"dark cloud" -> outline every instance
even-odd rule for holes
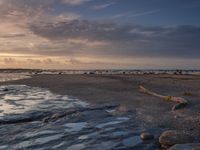
[[[179,26],[167,27],[159,26],[155,27],[151,26],[131,25],[118,25],[114,23],[102,22],[98,22],[86,20],[70,20],[72,21],[67,21],[52,23],[38,23],[30,25],[30,30],[37,35],[44,37],[53,41],[58,41],[62,40],[82,38],[89,39],[91,42],[96,41],[107,41],[112,43],[112,47],[107,47],[112,55],[142,56],[160,56],[183,57],[200,57],[200,27],[196,26]]]
[[[87,18],[91,19],[90,14],[99,12],[92,9],[88,9],[88,14],[81,11],[96,5],[96,9],[102,9],[115,4],[115,7],[119,10],[121,9],[117,7],[118,2],[107,1],[108,4],[100,5],[92,0],[75,0],[77,1],[69,0],[0,0],[0,20],[2,21],[0,24],[4,23],[4,19],[9,22],[12,30],[5,30],[7,26],[1,27],[3,32],[1,33],[0,38],[5,38],[1,41],[1,52],[6,52],[32,54],[36,54],[48,56],[81,56],[96,57],[105,56],[115,58],[122,58],[127,57],[131,58],[142,57],[162,57],[169,58],[173,57],[188,58],[200,58],[200,26],[189,25],[171,26],[163,26],[156,22],[162,21],[162,18],[154,18],[155,22],[159,26],[149,26],[139,22],[139,23],[144,25],[125,24],[123,19],[126,18],[127,13],[115,12],[119,15],[111,14],[116,18],[120,19],[120,25],[113,22],[106,22],[101,20],[97,21],[88,20]],[[152,9],[148,10],[141,10],[141,13],[132,14],[132,17],[141,16],[136,18],[141,18],[149,14],[155,14],[155,12],[160,12],[161,8],[155,8],[155,11],[151,11]],[[50,59],[48,59],[41,63],[48,64],[58,64]],[[71,59],[71,64],[77,64],[84,63],[75,59]],[[101,14],[105,17],[110,10],[106,9]],[[29,63],[39,64],[40,62],[29,59]],[[94,14],[94,18],[98,20],[99,15]],[[126,10],[128,13],[133,11],[131,6],[131,10]],[[130,0],[129,4],[133,4],[134,2]],[[6,62],[9,62],[13,60],[7,59]],[[87,6],[82,4],[89,2]],[[82,19],[83,15],[86,20]],[[72,8],[76,8],[73,12]],[[145,20],[149,20],[147,17]],[[85,62],[86,65],[89,62]]]

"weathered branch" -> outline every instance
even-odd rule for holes
[[[166,96],[156,93],[147,89],[140,85],[139,87],[140,91],[141,92],[146,94],[153,95],[153,96],[161,98],[165,100],[165,101],[169,101],[176,102],[177,104],[173,106],[172,110],[174,110],[184,107],[188,104],[188,101],[181,97]]]

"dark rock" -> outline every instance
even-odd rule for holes
[[[177,104],[172,107],[172,111],[174,111],[178,109],[180,109],[186,106],[187,105],[189,104],[185,103],[180,103],[178,104]]]
[[[168,130],[168,131],[163,132],[159,138],[159,140],[160,144],[164,147],[168,147],[172,146],[176,144],[180,144],[189,143],[193,142],[193,137],[189,134],[184,132],[172,130]]]
[[[177,144],[170,148],[169,150],[200,150],[200,143],[190,143],[186,144]]]
[[[92,72],[89,72],[90,75],[94,75],[96,73]]]
[[[143,140],[150,140],[154,139],[154,135],[150,134],[152,133],[146,132],[144,132],[140,134],[140,138]]]
[[[10,89],[7,88],[3,89],[4,92],[9,91],[9,90]]]

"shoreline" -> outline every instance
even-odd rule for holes
[[[164,75],[161,74],[157,75],[85,75],[79,74],[71,75],[63,74],[59,75],[55,74],[44,74],[40,75],[31,75],[32,78],[15,80],[11,81],[1,82],[0,85],[21,84],[38,87],[45,88],[56,94],[68,95],[87,101],[91,103],[98,104],[106,103],[111,101],[126,105],[130,104],[137,101],[142,98],[155,99],[155,101],[160,101],[156,98],[139,92],[139,85],[142,85],[152,90],[166,95],[183,96],[194,99],[200,95],[198,83],[200,83],[200,75],[172,75],[168,74]],[[190,97],[183,94],[186,92],[191,92],[192,94]]]
[[[188,113],[198,112],[198,108],[200,107],[200,103],[199,99],[200,95],[200,76],[198,75],[133,75],[50,75],[34,75],[30,78],[0,83],[0,85],[11,84],[17,84],[28,85],[28,86],[45,88],[56,94],[66,95],[74,97],[92,104],[96,104],[117,103],[128,108],[129,110],[134,111],[140,109],[144,110],[148,110],[152,113],[160,112],[163,114],[172,112],[170,111],[174,103],[163,101],[162,99],[158,98],[148,95],[139,92],[139,85],[142,85],[149,89],[161,94],[173,96],[180,96],[188,99],[191,104],[187,107],[179,111],[185,110]],[[188,91],[192,95],[185,95]]]
[[[137,119],[141,121],[142,124],[148,128],[159,128],[187,132],[197,140],[200,136],[199,116],[200,100],[199,101],[200,93],[200,76],[196,75],[65,75],[33,75],[32,78],[19,80],[0,83],[0,85],[27,85],[33,87],[38,87],[47,89],[56,94],[66,95],[74,97],[91,104],[108,104],[113,103],[120,104],[124,110],[129,110],[133,112]],[[163,101],[162,99],[147,95],[139,92],[139,85],[143,85],[149,89],[161,94],[174,96],[178,96],[183,97],[189,101],[189,105],[179,110],[173,111],[171,109],[174,104],[175,103]],[[190,93],[190,95],[184,94],[186,93]]]

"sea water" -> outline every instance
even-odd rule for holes
[[[85,150],[89,149],[91,150],[102,149],[106,150],[117,149],[128,149],[138,147],[151,149],[153,142],[148,142],[144,143],[139,139],[138,130],[142,130],[142,129],[134,118],[134,114],[125,114],[121,116],[114,115],[113,108],[109,111],[107,107],[103,107],[93,106],[85,102],[71,96],[54,94],[49,91],[49,90],[37,87],[32,87],[24,85],[4,85],[0,87],[0,150],[19,150],[23,149],[30,150],[45,150],[49,149],[70,150]],[[7,79],[3,80],[7,82]]]
[[[30,78],[30,77],[29,73],[0,73],[0,82],[11,81],[12,80],[16,80]]]

